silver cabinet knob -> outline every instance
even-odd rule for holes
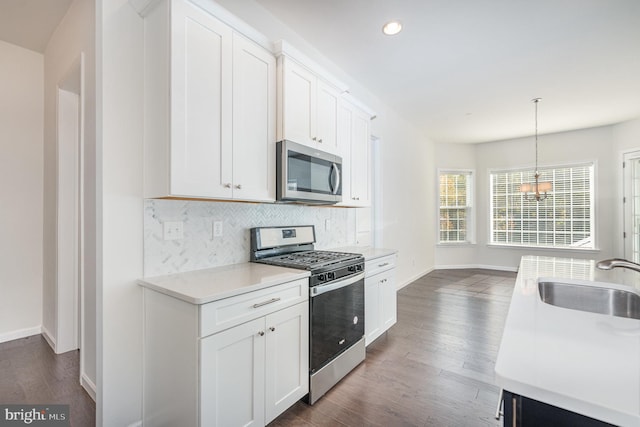
[[[226,183],[222,185],[225,187],[223,188],[231,188],[231,183]]]
[[[261,331],[259,332],[258,333],[259,336],[264,336],[265,334],[265,332],[263,331]]]
[[[234,186],[236,187],[234,188],[238,189],[242,189],[242,185],[240,184],[238,184]]]
[[[323,141],[322,138],[318,139],[319,144],[320,143],[324,142]]]
[[[272,332],[276,331],[275,330],[275,326],[274,328],[273,326],[268,329]]]

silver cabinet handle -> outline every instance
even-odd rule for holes
[[[322,138],[318,139],[319,144],[320,143],[324,142],[323,141]]]
[[[231,188],[231,183],[226,183],[222,185],[225,187],[223,188]]]
[[[281,298],[277,297],[279,298],[273,298],[269,300],[259,303],[253,304],[252,308],[257,308],[270,304],[274,303],[281,300]]]
[[[317,141],[317,137],[312,137],[313,142],[314,141]]]
[[[273,326],[268,329],[272,332],[276,331],[275,330],[275,326],[274,328]]]
[[[500,389],[499,397],[497,406],[494,418],[498,421],[504,414],[502,409],[503,401],[503,389]]]
[[[265,332],[263,331],[259,331],[258,334],[260,336],[264,336],[265,334]]]
[[[387,262],[383,263],[378,265],[379,268],[389,265],[389,263]]]
[[[237,189],[242,189],[242,185],[240,184],[239,184],[234,187]]]

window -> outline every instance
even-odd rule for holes
[[[441,171],[439,174],[439,183],[440,187],[439,194],[439,241],[442,243],[470,243],[473,239],[473,218],[471,210],[472,206],[472,171]]]
[[[490,174],[490,208],[491,212],[490,239],[492,244],[548,247],[559,248],[594,248],[594,206],[593,188],[594,164],[586,164],[554,168],[540,169],[540,180],[552,183],[553,189],[548,195],[547,199],[539,202],[527,200],[519,190],[521,184],[534,182],[534,172],[530,170],[497,171]]]

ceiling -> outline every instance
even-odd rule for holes
[[[534,127],[534,106],[531,100],[539,96],[539,133],[548,133],[605,125],[640,117],[640,0],[380,0],[255,0],[315,47],[324,55],[436,142],[474,143],[532,135]],[[399,19],[405,28],[399,35],[391,37],[382,34],[381,25],[391,19]]]
[[[0,0],[0,39],[33,51],[44,53],[47,44],[51,36],[71,4],[72,0]]]
[[[539,133],[549,133],[610,124],[640,117],[640,0],[370,0],[255,0],[313,45],[329,59],[436,142],[474,143],[532,135],[534,126],[533,105],[530,100],[539,96]],[[0,0],[0,39],[42,53],[51,35],[73,0]],[[399,19],[405,28],[399,35],[391,37],[382,34],[381,26],[390,19]]]

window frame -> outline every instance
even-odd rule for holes
[[[436,223],[438,237],[437,241],[437,245],[446,246],[461,246],[472,245],[476,243],[476,208],[475,203],[476,177],[476,173],[474,169],[455,168],[437,168],[436,186],[437,208]],[[466,240],[450,241],[440,239],[440,212],[442,208],[440,204],[440,177],[443,175],[459,175],[461,174],[468,175],[467,183],[466,206],[466,217],[467,223],[466,236]]]
[[[533,174],[533,168],[529,167],[499,168],[487,169],[487,176],[488,197],[487,214],[487,246],[493,247],[516,248],[522,248],[530,250],[545,250],[587,252],[599,252],[598,235],[598,224],[597,220],[598,214],[597,189],[598,164],[597,160],[589,160],[585,161],[570,162],[545,165],[538,168],[541,171],[581,167],[592,167],[590,186],[590,237],[592,242],[592,246],[571,246],[533,245],[521,242],[517,243],[495,242],[494,239],[493,197],[492,174],[504,173],[529,172]],[[540,233],[537,228],[536,233]]]

